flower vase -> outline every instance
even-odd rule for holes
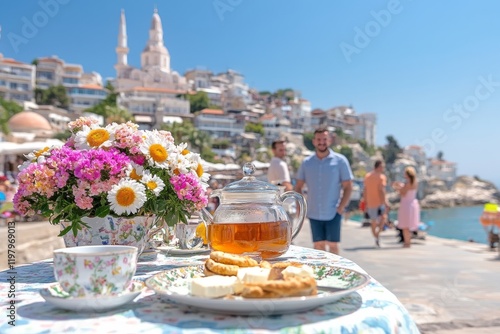
[[[67,248],[68,247],[91,245],[123,245],[134,246],[138,248],[138,254],[142,253],[148,243],[156,217],[154,215],[148,216],[122,217],[114,217],[109,215],[103,218],[97,217],[85,217],[81,220],[91,228],[83,226],[81,230],[80,229],[75,237],[71,230],[62,237]],[[66,228],[64,221],[61,225],[62,229]]]

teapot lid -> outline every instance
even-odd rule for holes
[[[256,168],[253,163],[245,163],[243,167],[243,173],[244,177],[240,180],[231,183],[222,189],[222,192],[234,194],[239,193],[256,193],[261,194],[263,193],[274,194],[280,191],[280,188],[276,186],[269,183],[258,180],[256,178],[254,175]]]

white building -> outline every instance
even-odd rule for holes
[[[211,109],[202,109],[199,113],[194,120],[194,125],[197,129],[208,133],[216,138],[226,138],[235,136],[239,136],[244,133],[245,124],[239,121],[234,117],[228,116],[223,110]]]
[[[404,154],[412,158],[419,165],[424,165],[424,167],[427,163],[427,160],[425,152],[423,148],[423,147],[416,145],[409,145],[404,148],[403,153]]]
[[[15,101],[21,104],[28,101],[33,101],[33,91],[35,84],[35,65],[26,64],[10,58],[4,58],[0,52],[0,97],[9,100]]]
[[[188,82],[189,86],[193,91],[197,91],[199,89],[203,89],[212,87],[211,79],[213,74],[210,70],[202,69],[193,69],[185,72],[184,75]]]
[[[376,135],[376,122],[377,118],[375,113],[364,113],[357,115],[356,123],[354,124],[353,135],[354,138],[364,140],[366,141],[368,145],[375,145]]]
[[[52,86],[62,85],[66,88],[67,94],[70,101],[69,109],[74,112],[80,112],[97,104],[106,98],[107,94],[106,90],[103,86],[101,75],[97,72],[85,73],[82,66],[78,64],[69,64],[55,56],[49,57],[39,58],[36,68],[36,84],[38,88],[46,89]]]
[[[141,55],[141,68],[134,68],[128,64],[128,52],[125,13],[121,11],[118,39],[118,45],[116,49],[117,57],[117,63],[115,67],[117,74],[114,84],[116,91],[120,93],[118,100],[119,105],[129,110],[134,116],[137,122],[142,124],[143,128],[157,128],[163,123],[163,116],[190,116],[189,102],[176,96],[186,94],[189,88],[186,78],[171,70],[170,65],[170,55],[164,44],[162,23],[159,14],[155,8],[152,18],[149,33],[149,38]]]
[[[265,139],[270,143],[275,140],[281,138],[291,133],[290,125],[290,121],[284,118],[278,117],[272,114],[266,114],[259,119],[263,126]]]
[[[311,120],[311,103],[307,99],[296,98],[289,103],[290,107],[290,111],[289,115],[291,124],[291,129],[298,133],[309,132],[313,131]]]
[[[173,117],[191,118],[189,102],[176,96],[185,92],[166,88],[142,87],[135,87],[122,90],[120,96],[119,101],[120,105],[128,110],[134,115],[135,122],[139,124],[142,129],[158,128],[162,124],[171,122],[167,121]]]
[[[444,181],[450,184],[454,182],[456,178],[457,174],[456,167],[456,163],[443,160],[433,159],[429,159],[428,168],[428,176],[431,178],[436,178]]]

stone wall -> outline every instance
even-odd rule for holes
[[[65,247],[63,240],[57,236],[60,230],[60,226],[54,226],[47,222],[20,222],[15,224],[15,258],[16,262],[15,266],[45,259],[52,258],[52,254],[53,250]],[[0,270],[7,270],[8,258],[7,248],[8,246],[8,227],[3,225],[0,229]]]

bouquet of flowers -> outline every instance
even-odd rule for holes
[[[209,175],[204,172],[202,160],[198,154],[188,151],[186,142],[176,145],[170,132],[154,130],[146,131],[138,129],[138,125],[131,122],[119,124],[113,123],[104,127],[98,125],[98,120],[83,117],[68,124],[72,135],[62,147],[47,148],[29,154],[26,161],[19,168],[18,182],[19,186],[14,198],[15,209],[24,215],[39,214],[49,218],[50,223],[55,224],[65,221],[70,223],[61,231],[60,236],[72,231],[75,236],[85,223],[81,222],[82,217],[103,217],[111,215],[128,217],[138,215],[154,215],[172,226],[181,221],[185,223],[192,212],[197,211],[206,206],[208,201],[206,192]]]

